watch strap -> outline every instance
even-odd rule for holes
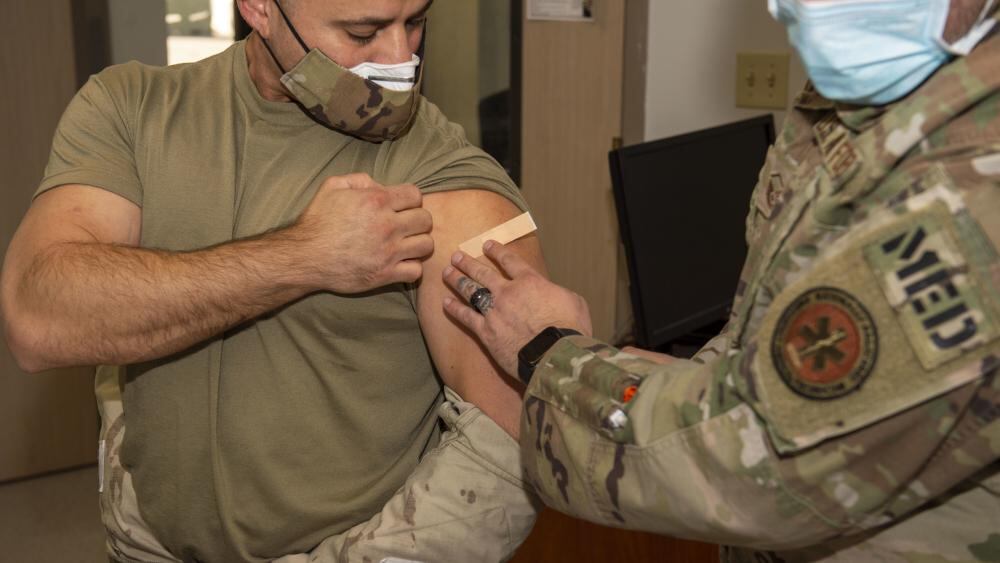
[[[536,368],[542,357],[563,337],[582,334],[574,329],[562,328],[550,326],[543,330],[530,341],[522,347],[518,354],[518,376],[525,385],[529,384]]]

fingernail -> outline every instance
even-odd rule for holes
[[[447,266],[443,271],[443,275],[447,277],[448,276],[449,276],[455,271],[454,267],[450,266]]]
[[[488,251],[492,249],[495,244],[495,242],[491,240],[487,241],[483,246],[484,251]]]
[[[443,300],[444,306],[449,306],[452,304],[453,300],[451,297],[445,297]]]
[[[462,252],[458,251],[459,252],[454,253],[451,259],[452,264],[458,264],[462,261],[463,257]]]

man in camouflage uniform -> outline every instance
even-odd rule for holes
[[[690,360],[649,357],[650,353],[621,351],[589,337],[589,316],[579,297],[541,279],[500,245],[487,243],[487,255],[505,268],[511,280],[503,279],[469,256],[457,255],[445,277],[455,288],[465,274],[493,292],[483,315],[449,299],[444,307],[476,333],[508,373],[518,372],[517,350],[547,325],[585,333],[558,339],[539,361],[525,396],[520,441],[526,473],[548,505],[601,524],[740,546],[722,549],[726,560],[949,561],[1000,561],[1000,244],[1000,36],[993,34],[894,104],[876,107],[833,103],[809,87],[799,96],[761,173],[747,222],[748,255],[727,329]]]

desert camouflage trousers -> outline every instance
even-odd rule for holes
[[[446,388],[446,399],[438,411],[447,428],[438,446],[429,452],[404,484],[378,514],[341,534],[326,539],[309,553],[285,555],[278,563],[335,562],[382,563],[500,561],[509,559],[531,530],[540,508],[538,499],[526,491],[522,478],[519,450],[514,441],[477,408]],[[120,455],[125,429],[117,368],[99,368],[95,385],[102,422],[100,440],[100,503],[110,561],[121,563],[180,563],[160,542],[140,515],[130,473],[121,466]],[[457,482],[467,483],[462,490],[450,485]]]

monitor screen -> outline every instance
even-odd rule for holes
[[[618,149],[610,153],[611,172],[619,222],[629,268],[631,297],[636,324],[635,336],[638,345],[652,350],[690,332],[724,318],[728,314],[746,253],[745,220],[750,207],[750,198],[770,145],[774,142],[773,116],[768,115],[687,134]]]

